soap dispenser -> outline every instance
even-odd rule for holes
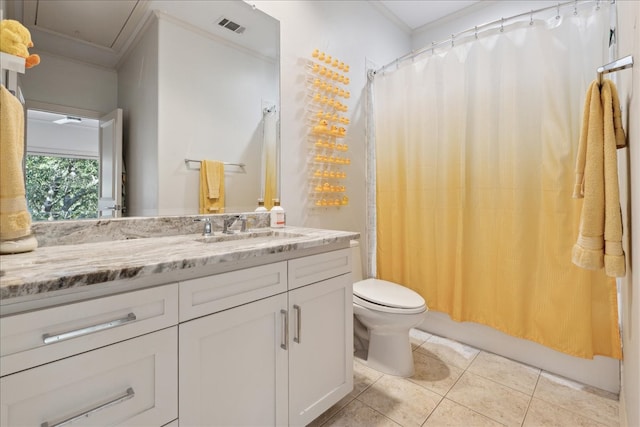
[[[259,198],[258,201],[258,206],[255,210],[255,212],[267,212],[267,210],[265,206],[264,205],[264,200],[261,198]]]
[[[273,199],[273,206],[270,211],[270,226],[273,228],[283,228],[285,225],[285,213],[284,209],[280,205],[279,199]]]

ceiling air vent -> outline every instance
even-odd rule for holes
[[[228,19],[223,17],[218,20],[218,25],[230,30],[236,33],[241,34],[245,31],[246,28]]]
[[[69,116],[66,116],[66,117],[53,121],[53,123],[60,124],[80,123],[82,122],[82,118]]]

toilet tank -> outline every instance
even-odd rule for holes
[[[353,283],[363,280],[362,267],[361,254],[359,242],[356,240],[351,240],[350,245],[352,253],[352,271]]]

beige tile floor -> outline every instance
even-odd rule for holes
[[[354,390],[312,423],[312,427],[347,426],[400,426],[404,427],[423,426],[427,427],[440,426],[559,426],[563,427],[584,426],[619,426],[617,395],[577,383],[520,363],[443,338],[412,329],[411,335],[414,352],[415,374],[410,378],[402,378],[386,375],[368,368],[363,360],[356,357],[354,363]]]

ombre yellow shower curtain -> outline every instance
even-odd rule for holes
[[[449,48],[375,76],[372,89],[375,127],[377,276],[404,285],[423,295],[430,309],[447,313],[455,320],[477,322],[575,356],[591,359],[595,354],[621,358],[618,324],[615,281],[600,272],[586,271],[571,264],[571,249],[576,240],[582,201],[572,199],[574,167],[585,93],[597,67],[608,61],[605,53],[608,34],[608,9],[593,9],[555,19],[513,24]]]
[[[277,122],[278,118],[274,105],[269,111],[265,111],[263,121],[262,171],[263,175],[262,180],[262,190],[261,195],[264,200],[264,206],[269,211],[273,206],[273,199],[278,198],[278,184],[276,171],[278,167],[277,162]]]

